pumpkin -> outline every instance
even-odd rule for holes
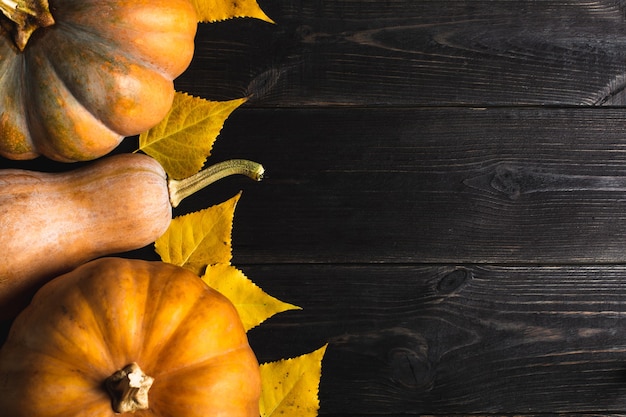
[[[197,19],[195,9],[189,0],[51,0],[48,7],[47,0],[0,0],[0,73],[0,155],[13,159],[31,159],[41,154],[51,159],[66,162],[96,159],[110,152],[126,137],[138,134],[156,125],[169,112],[174,96],[173,80],[187,68],[193,56]]]
[[[88,263],[49,282],[37,293],[32,302],[14,321],[5,344],[0,351],[0,407],[4,415],[12,417],[111,417],[118,413],[145,410],[136,414],[146,417],[259,417],[260,373],[258,363],[248,343],[244,329],[233,305],[222,295],[209,287],[194,274],[182,268],[160,262],[115,258],[103,258]]]
[[[185,180],[167,180],[165,172],[159,163],[147,155],[137,153],[112,155],[67,172],[51,173],[14,169],[0,170],[0,245],[3,249],[3,260],[0,264],[0,319],[11,318],[28,303],[29,299],[42,284],[55,276],[67,272],[85,262],[96,258],[141,248],[153,242],[165,232],[172,219],[172,206],[176,206],[181,199],[225,175],[244,173],[259,179],[262,174],[262,166],[246,160],[231,160],[216,164]]]

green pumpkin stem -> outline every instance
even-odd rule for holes
[[[145,374],[136,363],[131,363],[113,374],[105,380],[105,385],[110,396],[112,408],[115,413],[124,413],[128,412],[133,413],[139,410],[144,410],[149,408],[148,399],[148,392],[154,381],[155,380]]]
[[[238,174],[245,175],[258,181],[263,177],[264,169],[261,164],[247,160],[241,159],[232,159],[212,165],[192,176],[185,179],[179,180],[169,179],[168,184],[171,205],[175,208],[185,198],[193,194],[203,188],[219,180],[228,176]]]
[[[54,24],[54,19],[50,12],[49,7],[48,0],[0,0],[0,11],[11,22],[7,22],[6,19],[1,22],[3,27],[13,35],[15,44],[18,50],[23,51],[34,31],[39,28],[49,26]]]

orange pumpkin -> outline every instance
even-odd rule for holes
[[[48,14],[45,0],[0,1],[0,55],[0,155],[13,159],[31,159],[41,154],[59,161],[91,160],[109,153],[125,137],[140,133],[155,125],[164,117],[171,106],[174,95],[173,80],[187,68],[193,56],[197,19],[195,9],[189,0],[50,0]],[[31,11],[23,13],[17,5],[25,4]],[[25,29],[17,23],[26,20]]]
[[[103,258],[88,263],[50,282],[40,289],[30,305],[15,320],[5,344],[0,351],[0,409],[3,415],[14,417],[50,417],[54,416],[91,417],[112,417],[117,413],[144,410],[136,414],[146,417],[205,417],[210,416],[259,417],[260,378],[258,363],[248,343],[244,329],[233,305],[223,296],[207,286],[194,274],[182,268],[164,263],[116,258]]]

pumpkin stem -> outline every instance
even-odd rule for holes
[[[264,172],[264,168],[261,164],[247,160],[239,159],[232,159],[212,165],[192,176],[182,180],[169,179],[168,184],[171,205],[175,208],[185,198],[193,194],[203,188],[227,176],[238,174],[245,175],[257,181],[261,180]]]
[[[113,374],[105,380],[105,385],[111,397],[112,407],[115,413],[136,412],[134,411],[148,409],[148,392],[154,380],[143,372],[137,364],[133,362]]]
[[[13,34],[15,44],[19,51],[23,51],[32,34],[36,29],[54,24],[54,19],[49,10],[48,0],[0,0],[0,12],[13,23],[4,20],[0,22],[4,28]]]

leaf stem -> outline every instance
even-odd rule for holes
[[[262,165],[252,161],[241,159],[232,159],[212,165],[190,177],[180,180],[168,179],[168,186],[171,205],[175,208],[185,198],[213,183],[228,176],[238,174],[247,176],[254,180],[258,181],[262,179],[264,173],[264,169]]]

